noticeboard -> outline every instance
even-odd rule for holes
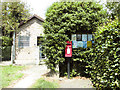
[[[71,38],[72,42],[72,48],[80,48],[78,47],[85,48],[91,48],[93,43],[95,42],[93,40],[92,42],[93,36],[92,34],[72,34]]]

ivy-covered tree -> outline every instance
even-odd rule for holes
[[[45,29],[44,31],[45,35],[45,44],[44,42],[45,48],[44,53],[45,53],[48,59],[46,62],[50,69],[54,70],[57,64],[62,63],[65,61],[64,52],[66,44],[66,41],[71,39],[70,38],[72,33],[90,32],[96,31],[98,26],[104,22],[105,20],[106,15],[106,11],[104,10],[103,9],[102,5],[99,4],[95,2],[57,2],[53,4],[52,5],[50,8],[48,8],[46,15],[46,19],[43,25]],[[73,58],[74,60],[74,56],[73,54]],[[78,55],[79,57],[81,56],[79,55]],[[81,51],[80,49],[79,51]],[[80,62],[80,59],[79,60]]]
[[[2,25],[0,27],[2,31],[2,37],[0,37],[1,40],[2,38],[2,48],[4,53],[4,49],[8,46],[11,46],[12,44],[12,40],[13,32],[17,30],[18,30],[18,25],[19,27],[20,22],[26,20],[30,14],[29,13],[29,9],[27,8],[26,7],[25,3],[21,2],[1,2],[2,4],[2,16],[1,14],[2,21]]]

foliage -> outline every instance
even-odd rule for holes
[[[116,88],[120,88],[120,23],[119,25],[118,20],[111,22],[106,25],[106,24],[102,27],[100,27],[98,31],[95,34],[95,43],[94,47],[85,53],[87,60],[86,58],[86,62],[88,63],[87,70],[87,74],[88,72],[91,76],[91,79],[95,87],[100,88],[110,88],[114,89]]]
[[[0,66],[1,70],[1,71],[0,75],[1,73],[0,77],[1,75],[2,88],[4,88],[10,85],[10,83],[11,83],[15,80],[19,79],[20,78],[25,74],[21,73],[16,73],[19,71],[25,68],[24,66],[15,66],[9,65],[7,66]]]
[[[54,82],[50,82],[45,80],[42,78],[39,79],[35,82],[37,83],[35,83],[30,87],[33,88],[57,88],[58,86],[58,84]]]
[[[106,15],[106,11],[102,9],[104,8],[103,7],[97,3],[93,2],[57,2],[53,4],[52,5],[50,8],[48,8],[46,15],[46,19],[43,25],[45,29],[44,31],[45,35],[45,41],[43,45],[45,46],[44,53],[45,53],[48,60],[46,60],[46,62],[50,69],[54,70],[56,66],[60,63],[64,63],[65,62],[64,51],[66,45],[66,41],[69,40],[70,40],[72,32],[73,33],[84,33],[96,31],[96,27],[103,23],[105,19],[104,19]],[[74,51],[78,52],[77,50],[73,50],[73,53],[75,53]],[[82,49],[82,51],[86,50],[87,49]],[[79,62],[81,59],[78,58]],[[76,54],[79,58],[80,56]],[[81,52],[81,49],[78,50]],[[75,55],[72,56],[75,57]],[[63,66],[62,68],[64,68]]]
[[[120,2],[107,2],[106,6],[108,9],[108,11],[109,15],[108,13],[109,18],[113,19],[111,20],[115,19],[115,18],[117,15],[120,20]]]
[[[7,46],[2,52],[2,58],[3,56],[2,61],[6,61],[11,59],[11,46]]]
[[[26,8],[25,3],[21,2],[2,2],[2,16],[1,14],[2,21],[2,25],[0,27],[2,30],[2,38],[0,36],[0,39],[2,39],[2,43],[3,48],[2,48],[3,50],[6,49],[7,46],[11,46],[12,45],[12,41],[13,31],[19,30],[18,29],[18,27],[21,21],[23,21],[27,19],[29,15],[29,10],[30,9]]]

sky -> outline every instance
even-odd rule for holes
[[[48,6],[49,7],[55,2],[60,1],[58,0],[21,0],[24,2],[28,5],[29,5],[30,10],[31,8],[30,13],[33,14],[31,15],[36,14],[42,18],[45,19],[45,14],[47,10]],[[101,1],[105,1],[107,0],[103,0]]]
[[[28,8],[32,9],[30,11],[31,14],[36,14],[44,19],[45,19],[45,14],[47,10],[47,8],[51,6],[53,3],[59,1],[57,0],[21,0],[31,7]]]

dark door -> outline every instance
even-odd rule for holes
[[[43,49],[44,49],[42,44],[43,42],[43,37],[41,36],[39,37],[37,37],[37,46],[39,46],[39,59],[45,58],[45,55],[43,53]]]

